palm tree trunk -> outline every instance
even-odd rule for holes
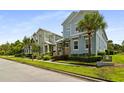
[[[88,55],[91,56],[91,33],[88,33]]]

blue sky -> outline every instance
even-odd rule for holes
[[[61,35],[62,35],[62,28],[61,24],[68,16],[72,11],[68,10],[52,11],[54,10],[46,11],[48,10],[42,11],[35,11],[37,10],[31,11],[32,10],[28,11],[24,10],[24,11],[17,10],[15,11],[0,11],[0,44],[8,42],[13,42],[17,40],[17,39],[22,40],[24,36],[30,36],[35,32],[36,32],[38,28],[42,28],[58,34]],[[107,32],[108,39],[112,39],[114,42],[115,43],[121,44],[122,40],[124,40],[124,11],[118,11],[111,10],[113,11],[104,10],[106,11],[100,11],[100,13],[104,16],[106,21],[108,24],[108,28],[106,30],[106,34]]]

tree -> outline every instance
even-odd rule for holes
[[[114,49],[114,45],[112,40],[108,40],[107,44],[108,48],[108,50],[113,50]]]
[[[18,40],[14,43],[13,49],[14,47],[14,54],[18,54],[22,53],[23,45],[23,43]]]
[[[104,17],[103,16],[98,13],[100,12],[90,12],[86,14],[85,14],[83,19],[80,21],[79,22],[77,26],[77,30],[81,32],[87,31],[86,32],[86,33],[88,36],[88,51],[89,57],[91,54],[91,38],[94,32],[95,33],[97,31],[101,31],[105,30],[106,26],[107,28],[107,24],[104,20]]]

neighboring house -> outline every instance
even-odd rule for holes
[[[54,33],[40,28],[40,30],[39,28],[37,32],[33,34],[31,38],[33,38],[33,40],[34,40],[36,44],[40,46],[40,53],[43,54],[51,52],[51,53],[56,52],[54,50],[55,44],[56,46],[56,41],[62,38],[63,37]]]
[[[63,29],[63,35],[64,39],[61,39],[57,41],[57,55],[61,55],[65,54],[63,55],[78,54],[87,54],[88,52],[88,38],[86,34],[84,33],[86,32],[80,32],[76,30],[77,26],[77,24],[82,18],[83,20],[83,16],[88,12],[94,12],[92,11],[87,11],[83,10],[85,11],[76,11],[71,13],[66,20],[62,23]],[[102,52],[106,50],[107,48],[107,36],[105,31],[97,31],[92,35],[91,46],[91,52],[92,54],[96,54],[96,56],[98,52]]]
[[[30,46],[25,46],[23,49],[24,53],[27,54],[32,54],[32,47]]]

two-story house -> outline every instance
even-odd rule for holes
[[[83,19],[84,15],[88,12],[94,12],[92,11],[87,11],[83,10],[85,11],[76,11],[72,12],[62,24],[63,28],[63,35],[64,39],[61,39],[57,41],[57,54],[59,55],[66,54],[64,55],[77,54],[87,54],[88,52],[88,38],[86,34],[84,33],[86,32],[80,32],[76,30],[77,26],[77,23],[81,20]],[[92,35],[91,42],[91,52],[92,54],[96,54],[96,56],[98,52],[101,52],[106,50],[107,48],[107,41],[108,39],[105,31],[104,30],[102,31],[97,31]]]
[[[40,28],[40,30],[39,28],[37,32],[33,34],[31,38],[33,38],[33,40],[34,40],[36,44],[40,46],[40,53],[43,54],[50,52],[53,53],[54,52],[53,49],[56,44],[56,41],[62,38],[63,37],[54,33]]]

